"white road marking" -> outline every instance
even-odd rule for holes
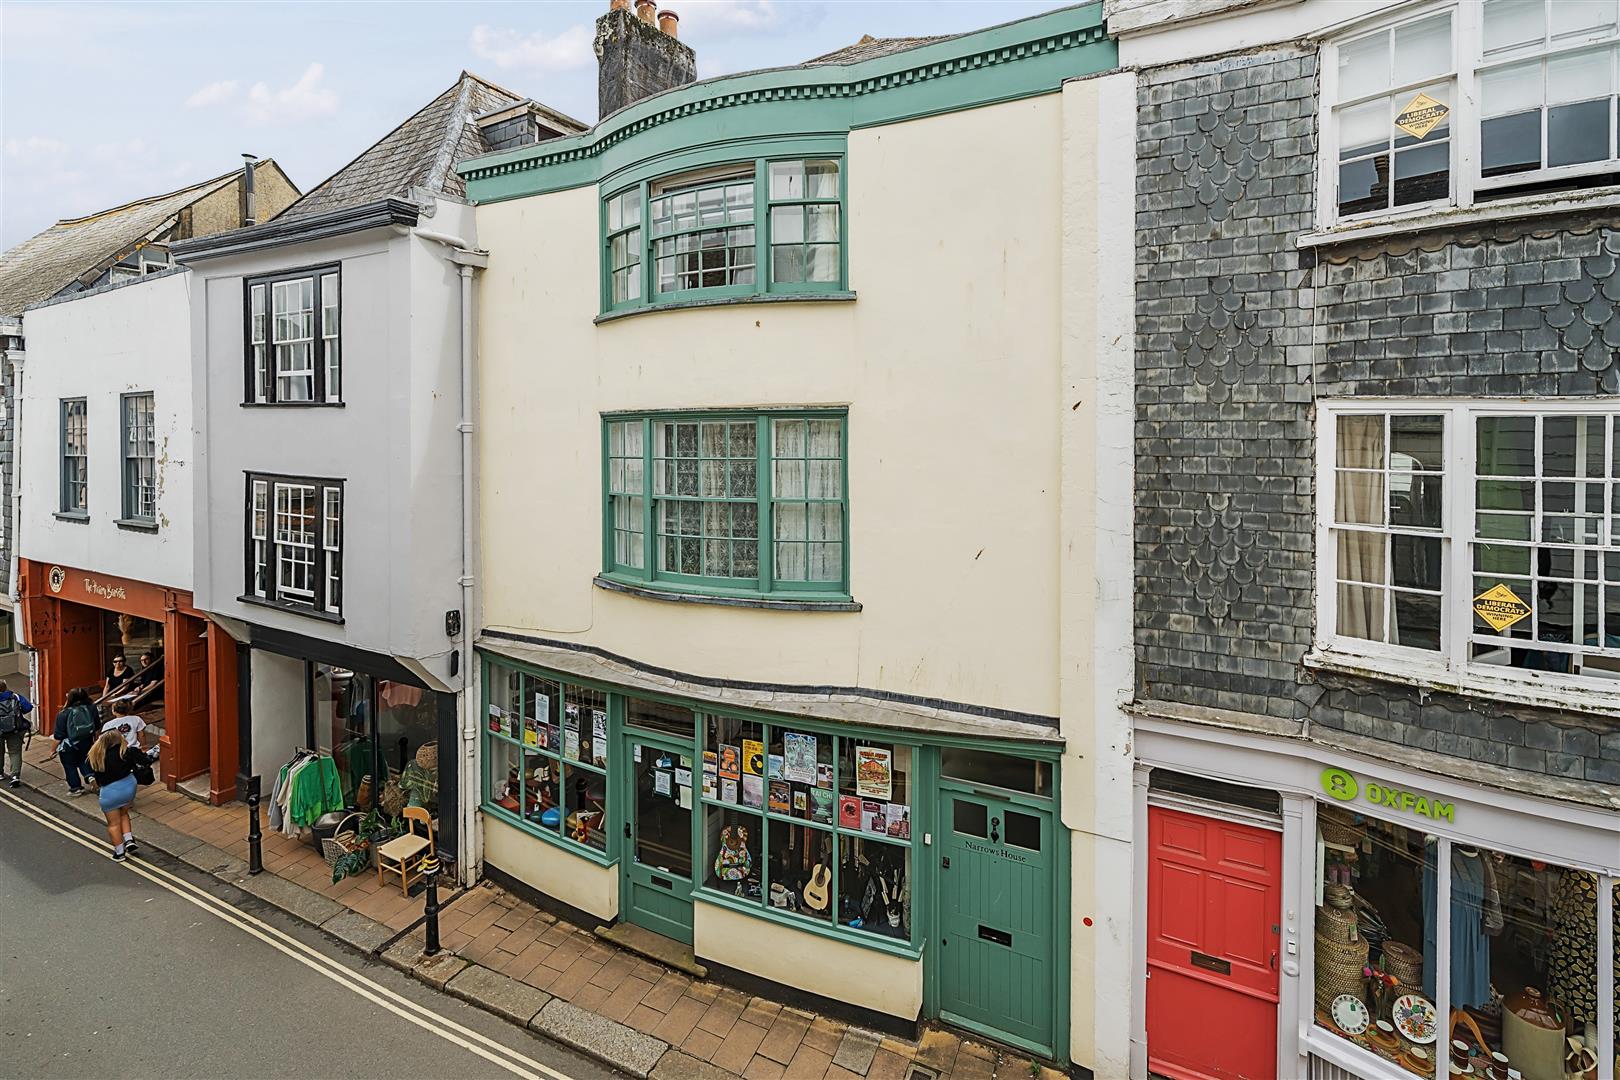
[[[191,883],[152,864],[132,859],[121,864],[127,869],[199,907],[219,919],[233,925],[347,989],[446,1041],[454,1043],[515,1075],[533,1080],[569,1080],[573,1078],[430,1010],[355,971],[259,919],[234,908]],[[104,857],[108,856],[108,842],[79,827],[62,820],[8,792],[0,791],[0,801],[45,827]]]

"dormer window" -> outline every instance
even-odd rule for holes
[[[245,402],[252,404],[341,404],[340,268],[333,266],[249,279],[246,285],[248,310]]]

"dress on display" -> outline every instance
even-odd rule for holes
[[[1598,1012],[1596,996],[1597,978],[1597,878],[1587,871],[1569,869],[1563,872],[1552,913],[1554,931],[1549,973],[1548,997],[1573,1015],[1578,1025],[1597,1021]],[[1620,1000],[1620,965],[1616,965],[1616,1000]],[[1620,911],[1620,885],[1615,888],[1615,908]],[[1620,946],[1615,955],[1620,959]]]
[[[1490,960],[1490,938],[1502,929],[1503,921],[1494,871],[1482,853],[1453,844],[1451,857],[1452,873],[1450,888],[1450,958],[1451,970],[1450,1003],[1453,1008],[1486,1006],[1491,1000]],[[1423,899],[1424,913],[1424,992],[1433,1000],[1436,992],[1437,944],[1435,849],[1430,846],[1425,855]]]

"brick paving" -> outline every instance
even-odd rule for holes
[[[928,1027],[917,1041],[885,1036],[707,980],[698,980],[623,950],[487,881],[454,897],[440,915],[441,943],[446,950],[614,1021],[625,1023],[725,1072],[751,1080],[905,1080],[913,1062],[943,1080],[1056,1080],[1061,1074],[1019,1055]],[[422,916],[422,899],[402,896],[396,884],[379,886],[375,874],[354,875],[334,884],[327,864],[308,842],[266,830],[261,846],[265,869],[401,932]],[[242,804],[213,807],[156,785],[140,790],[137,813],[247,860],[246,813]],[[35,738],[26,760],[60,780],[61,768],[49,758],[50,740]],[[84,808],[94,814],[93,796],[84,797]]]

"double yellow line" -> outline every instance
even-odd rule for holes
[[[121,866],[234,926],[348,990],[411,1023],[490,1062],[516,1076],[536,1080],[573,1080],[568,1076],[490,1038],[435,1013],[251,915],[241,912],[182,878],[143,860],[129,859]],[[104,858],[109,853],[107,840],[59,819],[8,792],[0,790],[0,805],[4,805]]]

